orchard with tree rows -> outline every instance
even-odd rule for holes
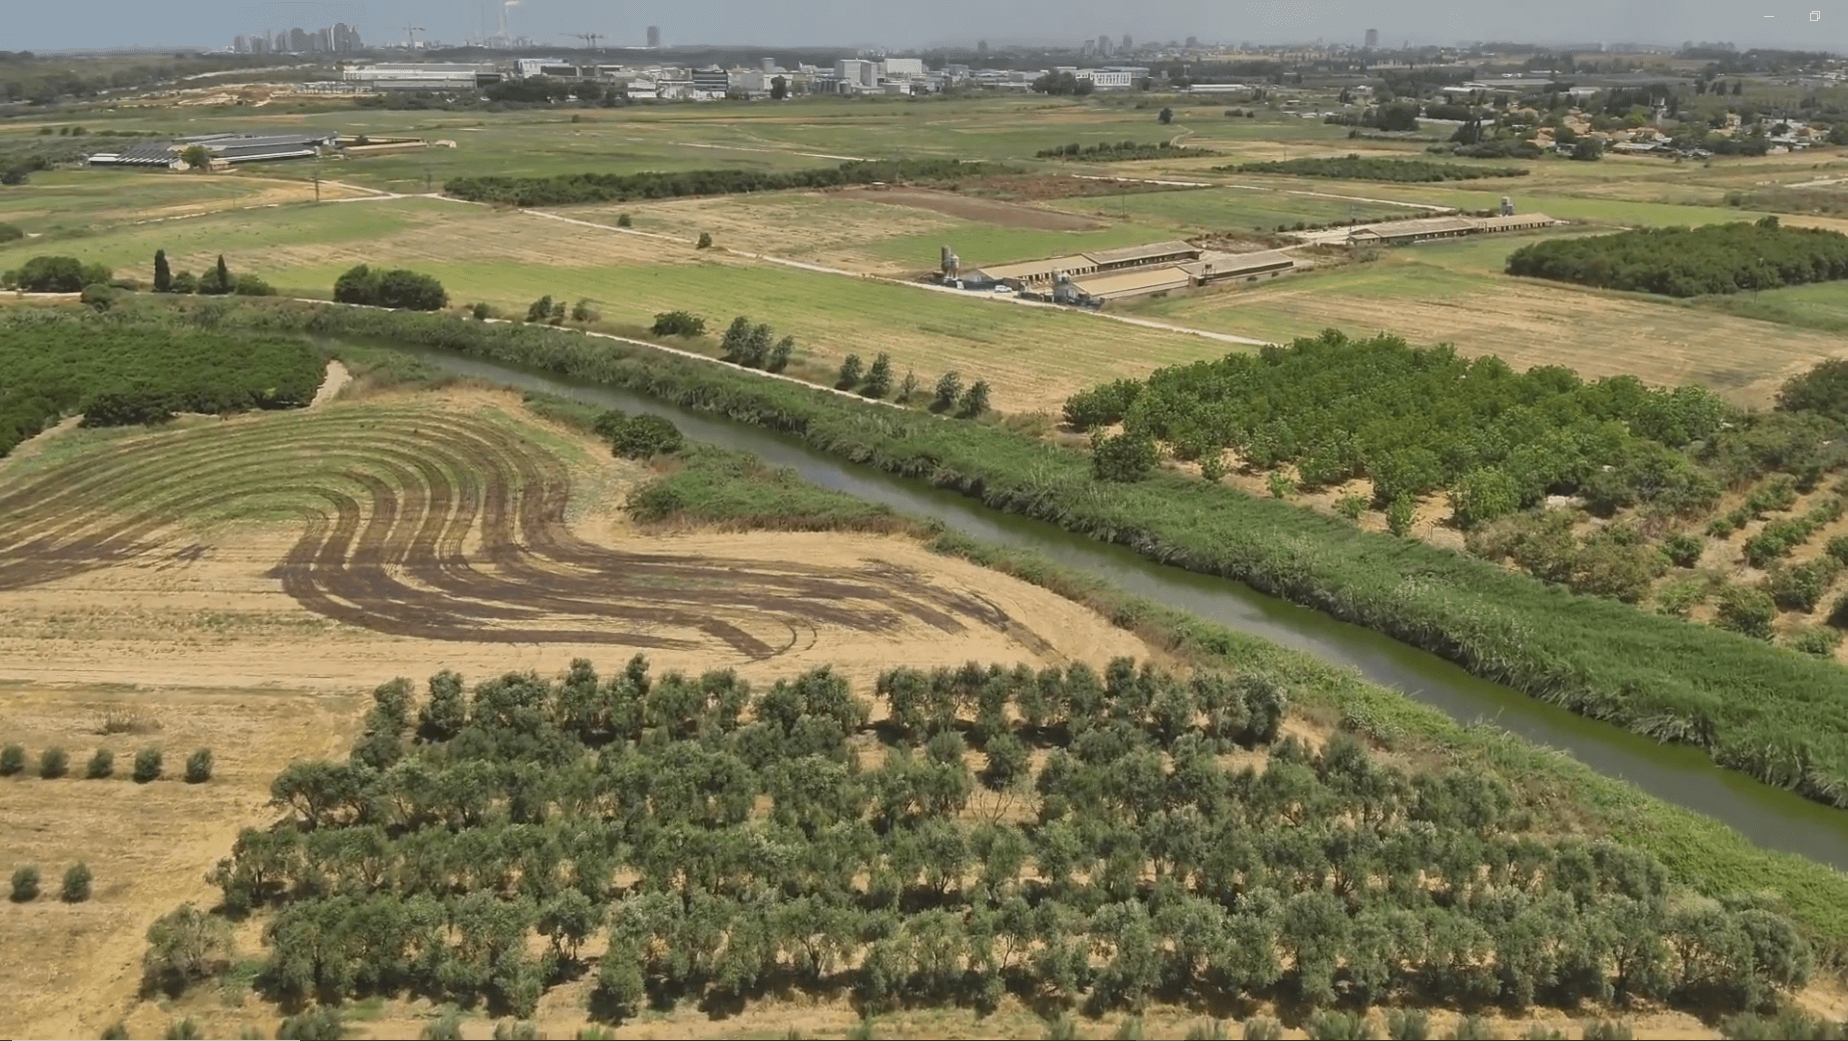
[[[1513,1008],[1653,998],[1710,1009],[1763,1010],[1806,981],[1814,964],[1808,940],[1763,897],[1700,898],[1671,888],[1663,865],[1633,847],[1554,834],[1494,775],[1447,766],[1408,773],[1342,732],[1318,748],[1281,732],[1290,684],[1263,670],[1178,676],[1120,657],[1100,673],[1085,665],[889,669],[865,699],[826,666],[756,689],[729,671],[655,676],[639,654],[613,677],[578,659],[559,679],[512,673],[469,687],[451,671],[432,676],[421,699],[404,679],[378,687],[363,732],[344,761],[296,761],[274,779],[271,795],[286,818],[271,829],[246,829],[214,873],[226,916],[261,920],[265,947],[256,985],[287,1005],[404,993],[528,1017],[551,986],[590,973],[592,1017],[617,1022],[684,1000],[732,1006],[789,990],[850,991],[863,1011],[942,1003],[991,1008],[1010,992],[1041,1005],[1101,1012],[1184,995],[1275,998],[1320,1007],[1440,1002]],[[182,907],[150,931],[147,985],[176,991],[230,963],[228,933]]]

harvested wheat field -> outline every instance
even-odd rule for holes
[[[69,776],[0,779],[0,831],[9,836],[7,869],[36,863],[46,892],[33,902],[0,905],[0,945],[41,952],[0,969],[0,1036],[92,1036],[126,1013],[137,1037],[166,1028],[167,1012],[135,998],[148,924],[183,901],[215,902],[205,876],[242,827],[269,822],[268,782],[293,758],[344,755],[372,686],[398,675],[421,679],[449,667],[474,680],[585,656],[611,672],[638,651],[659,671],[734,668],[751,680],[830,663],[860,687],[896,662],[925,666],[975,660],[1042,662],[1148,654],[1138,640],[1057,596],[897,538],[829,534],[642,533],[616,507],[643,470],[571,431],[522,414],[517,396],[502,392],[462,389],[337,401],[312,411],[186,422],[160,432],[56,430],[0,468],[0,741],[69,751]],[[95,896],[77,905],[56,898],[64,868],[81,859],[95,871]],[[165,777],[146,785],[128,780],[137,750],[164,748]],[[181,781],[187,755],[211,747],[217,769],[208,784]],[[113,778],[85,779],[86,762],[97,747],[115,752]],[[242,997],[212,1001],[228,1015]]]
[[[34,771],[0,781],[0,833],[7,835],[1,871],[34,864],[43,876],[41,896],[31,902],[0,904],[0,944],[17,954],[0,964],[0,1034],[10,1037],[94,1037],[136,1000],[145,932],[155,919],[186,900],[209,906],[217,894],[204,878],[243,827],[270,819],[266,805],[270,780],[288,762],[299,757],[340,756],[352,741],[365,698],[361,692],[315,693],[233,688],[197,689],[0,682],[0,735],[27,748],[34,761],[46,748],[63,747],[71,759],[67,776],[44,780]],[[62,903],[58,890],[66,868],[82,860],[94,874],[92,897],[83,903]],[[163,777],[144,785],[130,779],[136,753],[151,746],[163,750]],[[183,780],[186,759],[198,748],[212,749],[214,774],[208,783],[190,784]],[[114,753],[112,776],[88,778],[89,759],[100,748]],[[280,675],[292,662],[281,658],[271,664]]]
[[[318,686],[377,683],[380,677],[453,667],[478,674],[644,651],[667,669],[836,662],[852,674],[868,676],[891,659],[922,663],[1135,652],[1128,638],[1051,594],[928,553],[911,541],[833,534],[640,534],[622,523],[616,506],[641,469],[497,409],[519,407],[509,395],[465,391],[336,405],[316,412],[252,417],[120,438],[73,458],[0,473],[0,679],[97,683]]]

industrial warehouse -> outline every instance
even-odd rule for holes
[[[1296,268],[1295,260],[1276,250],[1237,254],[1212,251],[1176,240],[961,271],[959,258],[946,246],[942,250],[938,279],[944,284],[971,290],[1004,289],[1061,303],[1097,307],[1132,299],[1238,281],[1252,282],[1285,274]]]

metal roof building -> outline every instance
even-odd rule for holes
[[[1197,247],[1182,241],[1164,241],[1145,245],[1087,252],[1083,255],[1091,260],[1099,270],[1108,270],[1197,259],[1202,251]]]
[[[1178,265],[1179,269],[1185,272],[1199,284],[1233,278],[1255,279],[1267,274],[1274,276],[1294,269],[1295,261],[1280,251],[1271,250],[1240,254],[1203,253],[1199,261]]]
[[[1096,275],[1085,278],[1073,278],[1072,283],[1082,296],[1103,302],[1146,295],[1189,287],[1193,283],[1188,273],[1176,266],[1164,266]]]

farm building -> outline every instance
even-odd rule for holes
[[[1169,264],[1197,259],[1203,251],[1183,241],[1168,241],[1139,246],[1095,251],[1084,254],[1101,271],[1111,271],[1160,264]]]
[[[1547,227],[1561,222],[1541,214],[1510,214],[1483,218],[1458,216],[1423,218],[1361,226],[1349,230],[1347,241],[1350,245],[1400,245],[1486,233],[1518,231]]]
[[[1296,261],[1276,250],[1242,254],[1214,253],[1180,240],[1101,250],[1034,261],[993,266],[961,273],[959,284],[975,289],[1001,284],[1023,291],[1053,292],[1056,300],[1094,305],[1239,279],[1252,281],[1285,273],[1293,269]],[[949,272],[952,255],[945,246],[944,271]]]
[[[1187,288],[1194,284],[1188,273],[1176,266],[1157,267],[1128,270],[1071,279],[1081,301],[1090,300],[1106,303]]]
[[[1271,250],[1243,254],[1203,253],[1198,261],[1178,265],[1178,269],[1185,272],[1199,286],[1232,279],[1255,281],[1261,278],[1273,278],[1293,270],[1296,261],[1279,251]]]
[[[214,165],[234,165],[252,162],[316,157],[324,149],[337,147],[340,139],[337,132],[306,131],[275,135],[221,134],[185,138],[178,141],[150,141],[112,152],[93,153],[84,157],[85,164],[91,166],[171,167],[180,162],[180,153],[194,144],[205,148]]]

